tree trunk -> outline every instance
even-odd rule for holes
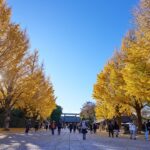
[[[121,125],[122,119],[121,115],[117,117],[117,121],[120,128],[121,128]]]
[[[5,130],[9,130],[10,118],[10,114],[11,110],[10,109],[6,109],[8,110],[5,110],[5,114],[4,117],[5,115],[4,122],[4,128]]]
[[[120,128],[121,126],[122,119],[121,114],[119,110],[120,110],[120,105],[118,104],[115,109],[117,116],[116,118],[119,126]]]
[[[142,130],[142,122],[141,109],[142,109],[139,104],[136,104],[136,109],[135,107],[137,116],[138,126],[138,131],[141,132]]]
[[[140,109],[136,110],[136,111],[138,119],[138,131],[141,132],[142,130],[142,122],[141,109]]]

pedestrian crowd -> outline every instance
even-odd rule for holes
[[[109,137],[112,137],[112,139],[115,135],[115,137],[119,137],[120,129],[119,125],[117,121],[109,121],[108,123],[108,127],[107,130],[108,128]],[[130,135],[130,139],[136,139],[137,127],[134,122],[130,122],[132,123],[128,124],[128,128]]]
[[[57,122],[53,121],[49,121],[47,120],[41,123],[40,123],[37,121],[34,122],[34,126],[35,132],[37,132],[39,128],[45,128],[46,132],[47,130],[51,130],[51,134],[54,135],[55,133],[56,128],[57,130],[57,134],[60,135],[61,133],[61,129],[64,128],[68,128],[71,134],[72,132],[75,133],[76,133],[76,130],[78,130],[78,132],[83,134],[83,140],[86,140],[86,134],[88,133],[88,129],[91,134],[96,134],[98,127],[99,126],[95,123],[91,123],[88,121],[84,119],[81,119],[83,120],[79,123],[74,123],[64,124],[60,121]],[[108,136],[114,138],[114,137],[118,138],[119,136],[120,131],[120,127],[117,121],[115,120],[113,121],[109,121],[107,122],[107,126]],[[137,126],[133,120],[132,122],[128,124],[128,128],[130,135],[130,139],[132,139],[136,140],[138,130]],[[149,120],[143,124],[142,128],[145,134],[145,140],[149,140],[150,128],[150,122]],[[28,133],[31,128],[32,123],[31,120],[29,120],[26,122],[26,126],[25,133],[28,134]]]
[[[36,133],[38,130],[39,129],[44,128],[46,131],[51,130],[52,135],[56,134],[55,133],[55,129],[57,129],[58,135],[60,135],[62,126],[62,124],[59,120],[57,123],[54,121],[49,121],[47,120],[41,123],[40,123],[37,121],[36,120],[33,124],[32,121],[30,119],[26,121],[26,125],[25,132],[27,135],[29,131],[32,127],[34,127]],[[31,125],[34,124],[34,126]]]
[[[26,121],[26,127],[25,132],[27,135],[33,126],[31,125],[34,124],[34,128],[36,133],[39,129],[44,128],[46,131],[51,130],[51,134],[54,135],[55,133],[56,128],[57,130],[58,135],[62,134],[61,133],[61,129],[64,128],[68,128],[71,134],[72,132],[75,133],[76,133],[77,129],[78,131],[78,132],[83,134],[83,140],[87,139],[86,138],[86,134],[88,133],[88,129],[89,129],[91,134],[94,133],[96,133],[97,128],[97,124],[95,123],[92,124],[92,123],[89,124],[85,119],[81,119],[83,120],[79,123],[74,123],[64,124],[63,125],[61,121],[56,122],[54,121],[49,121],[47,120],[41,123],[40,123],[37,121],[36,120],[33,124],[30,119]]]
[[[120,130],[119,123],[118,125],[117,121],[109,121],[107,126],[109,137],[115,137],[113,136],[117,137],[119,136]],[[130,136],[130,139],[132,139],[136,140],[137,135],[138,131],[138,128],[135,122],[136,121],[130,121],[132,122],[128,123],[128,128]],[[145,140],[149,140],[150,128],[150,122],[148,119],[146,123],[145,121],[142,126],[142,130],[144,133]]]

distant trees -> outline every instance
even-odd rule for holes
[[[60,121],[62,113],[62,109],[63,110],[61,106],[57,105],[56,106],[56,107],[51,114],[50,118],[49,119],[56,122]]]
[[[45,75],[43,69],[43,65],[39,65],[38,60],[39,62],[38,55],[38,51],[36,51],[32,54],[28,53],[29,41],[26,35],[26,32],[21,30],[19,24],[15,24],[10,21],[11,14],[11,10],[7,6],[4,0],[0,0],[0,108],[4,110],[5,114],[4,120],[5,124],[5,128],[9,129],[10,113],[13,108],[20,108],[25,110],[27,116],[46,119],[51,113],[56,106],[55,102],[56,98],[54,94],[53,86],[49,79]]]
[[[150,102],[150,16],[150,0],[141,0],[139,6],[135,8],[134,15],[134,23],[135,25],[133,29],[129,31],[123,39],[122,44],[120,51],[117,51],[112,58],[108,62],[105,66],[103,70],[98,74],[96,83],[93,90],[93,96],[96,101],[96,114],[97,118],[105,118],[110,119],[116,116],[124,114],[130,114],[134,112],[137,114],[139,130],[141,130],[142,123],[141,112],[142,108],[148,103]]]
[[[92,102],[86,102],[85,104],[84,102],[82,109],[81,107],[80,117],[91,121],[92,123],[94,121],[95,117],[95,104]]]

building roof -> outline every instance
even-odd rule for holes
[[[80,117],[72,116],[62,116],[61,119],[63,122],[70,123],[76,123],[80,122]]]

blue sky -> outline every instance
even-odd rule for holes
[[[8,4],[12,7],[12,20],[21,25],[22,29],[26,29],[30,40],[30,50],[39,49],[40,61],[45,63],[45,74],[50,77],[55,89],[55,94],[57,97],[57,103],[62,106],[64,112],[79,112],[84,102],[92,100],[92,95],[93,85],[96,81],[97,75],[103,68],[105,64],[112,55],[115,49],[120,47],[122,38],[131,26],[132,14],[132,10],[139,0],[42,0],[8,0]]]

